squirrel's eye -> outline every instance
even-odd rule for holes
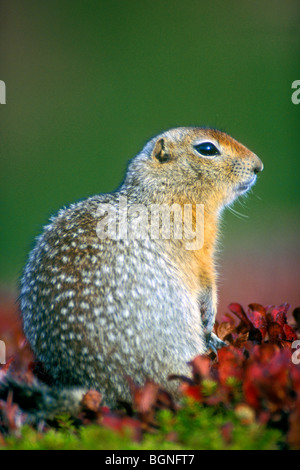
[[[213,156],[220,155],[220,153],[219,151],[213,143],[209,142],[202,142],[202,143],[195,145],[194,146],[195,150],[199,153],[204,156]]]

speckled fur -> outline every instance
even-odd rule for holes
[[[262,166],[259,158],[226,134],[213,129],[191,128],[180,128],[168,131],[152,139],[131,162],[122,186],[115,193],[98,195],[61,210],[44,229],[31,253],[21,281],[21,306],[25,333],[38,359],[43,362],[59,388],[97,389],[103,394],[105,403],[112,406],[119,400],[131,400],[126,375],[141,385],[148,376],[176,394],[176,382],[167,382],[168,374],[189,374],[188,361],[209,348],[209,340],[216,313],[216,276],[214,264],[214,253],[221,210],[241,194],[238,185],[249,180]],[[201,250],[189,251],[185,249],[184,240],[123,240],[98,239],[96,227],[100,219],[98,209],[100,204],[107,203],[117,206],[120,196],[126,196],[128,204],[177,203],[181,205],[203,203],[205,212],[205,232],[204,245]],[[203,159],[193,148],[193,143],[200,140],[211,141],[221,149],[221,156]],[[158,159],[158,153],[169,158]],[[162,152],[161,141],[165,144]]]

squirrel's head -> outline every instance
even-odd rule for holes
[[[225,133],[215,129],[203,128],[176,128],[165,132],[153,138],[133,160],[129,166],[127,177],[134,186],[143,187],[149,197],[149,190],[155,199],[176,202],[181,198],[183,202],[203,203],[210,206],[213,210],[217,210],[232,202],[236,198],[250,189],[255,182],[257,173],[263,170],[263,165],[260,159],[244,146]]]

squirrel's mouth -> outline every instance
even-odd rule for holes
[[[235,190],[239,193],[241,194],[247,191],[255,184],[256,180],[256,175],[253,176],[253,177],[245,182],[241,183],[237,186],[236,186]]]

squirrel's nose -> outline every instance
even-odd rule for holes
[[[254,173],[257,174],[259,172],[263,171],[264,166],[261,160],[257,157],[256,158],[253,169]]]

